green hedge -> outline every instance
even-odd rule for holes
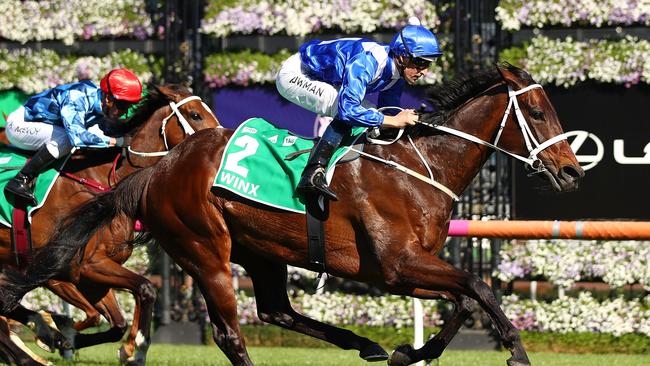
[[[650,338],[642,334],[626,334],[619,337],[604,333],[548,333],[524,331],[520,334],[527,351],[542,352],[579,353],[616,353],[639,354],[650,353]]]
[[[620,337],[602,333],[546,333],[522,331],[521,338],[528,352],[591,353],[614,353],[641,354],[650,353],[650,337],[640,334],[627,334]],[[303,347],[321,348],[334,346],[329,343],[275,326],[265,326],[243,325],[241,328],[248,346]],[[352,327],[346,326],[345,329],[351,330],[357,334],[377,342],[387,349],[392,349],[397,345],[413,342],[413,329],[409,327],[398,329],[386,327]],[[424,329],[425,337],[440,330],[438,329]],[[212,337],[209,335],[205,338],[212,342]]]

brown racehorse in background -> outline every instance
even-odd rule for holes
[[[100,184],[107,189],[116,182],[133,172],[157,162],[163,154],[196,130],[219,126],[217,119],[206,105],[186,88],[179,85],[170,84],[165,86],[151,86],[146,97],[131,117],[118,127],[128,132],[131,139],[130,147],[121,155],[116,149],[85,150],[76,154],[69,160],[52,189],[46,202],[33,216],[32,227],[33,245],[36,251],[46,243],[59,219],[81,205],[94,196],[93,187],[84,186],[82,179]],[[123,243],[132,238],[134,231],[133,222],[115,223],[110,229],[97,233],[81,258],[70,264],[69,275],[64,281],[50,280],[45,286],[66,301],[84,311],[88,318],[74,325],[74,330],[79,331],[99,324],[101,314],[107,319],[111,326],[109,330],[94,334],[77,334],[73,346],[78,349],[100,343],[119,341],[128,327],[111,288],[126,289],[134,295],[136,302],[134,318],[128,339],[120,351],[120,357],[124,363],[130,358],[133,364],[144,363],[149,334],[152,310],[155,299],[155,288],[147,279],[121,266],[131,254],[133,246]],[[37,333],[47,345],[57,347],[61,341],[56,333],[51,334],[38,315],[21,307],[9,315],[24,324],[37,324]],[[0,257],[2,265],[12,265],[10,228],[2,227],[0,231]],[[144,337],[140,346],[135,345],[138,332]]]
[[[308,268],[308,255],[304,215],[282,211],[255,203],[212,186],[223,152],[232,132],[224,129],[211,129],[198,132],[177,147],[157,164],[130,175],[111,192],[98,196],[64,220],[46,248],[37,254],[33,265],[23,276],[7,273],[0,277],[0,306],[5,311],[10,309],[25,292],[63,271],[95,231],[122,220],[140,218],[156,240],[173,259],[197,281],[208,306],[215,341],[234,365],[252,365],[239,328],[235,294],[232,284],[230,261],[242,264],[253,280],[260,319],[283,327],[328,341],[344,349],[356,349],[365,360],[384,360],[389,357],[377,343],[348,331],[307,318],[292,309],[286,291],[286,264]],[[518,332],[500,308],[489,286],[476,275],[454,267],[437,256],[444,245],[453,206],[451,195],[409,175],[403,174],[371,159],[359,159],[337,168],[332,185],[341,200],[331,203],[329,219],[326,223],[326,260],[329,272],[337,276],[370,283],[391,293],[429,299],[448,299],[456,304],[455,313],[438,334],[417,351],[409,345],[399,346],[389,358],[389,365],[402,365],[439,357],[470,313],[473,303],[477,302],[487,312],[504,345],[512,354],[507,363],[511,366],[530,365]],[[528,158],[532,167],[558,191],[574,190],[584,174],[563,134],[557,115],[546,94],[526,72],[510,65],[503,65],[470,77],[458,78],[430,97],[438,108],[435,113],[420,115],[423,123],[444,125],[484,141],[498,141],[499,148]],[[489,146],[421,124],[406,130],[407,136],[390,145],[368,145],[364,152],[401,164],[422,174],[426,173],[415,146],[432,169],[433,178],[458,195],[468,186],[492,151]],[[503,113],[514,99],[517,118]],[[542,145],[529,147],[531,138]]]

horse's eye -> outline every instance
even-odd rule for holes
[[[533,119],[540,120],[544,120],[544,113],[541,111],[537,110],[533,110],[530,114],[530,115]]]
[[[196,120],[200,120],[201,118],[201,116],[196,112],[191,112],[190,115],[191,119]]]

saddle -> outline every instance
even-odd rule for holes
[[[301,197],[296,194],[295,189],[308,160],[308,156],[315,144],[313,139],[302,138],[261,118],[252,118],[243,122],[230,137],[214,180],[213,186],[224,189],[249,200],[280,210],[307,214],[307,220],[311,269],[321,272],[325,272],[324,249],[324,223],[329,215],[328,201],[318,197]],[[367,141],[375,142],[366,138],[366,128],[355,128],[343,141],[330,160],[330,172],[337,165],[353,161],[362,154]]]

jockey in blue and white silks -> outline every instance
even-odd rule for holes
[[[122,145],[124,138],[105,136],[105,129],[118,122],[119,117],[126,113],[129,107],[140,100],[142,91],[141,82],[135,74],[126,68],[111,70],[102,79],[99,87],[87,80],[58,86],[30,97],[25,104],[9,115],[7,119],[6,134],[12,145],[25,150],[37,151],[34,155],[15,177],[5,186],[5,193],[25,199],[31,206],[36,206],[37,202],[31,190],[31,183],[41,170],[55,160],[70,153],[74,147],[89,147],[98,148]]]
[[[284,62],[276,78],[276,85],[281,95],[290,101],[318,114],[335,118],[312,152],[297,188],[298,194],[319,193],[333,200],[337,200],[336,194],[326,185],[325,168],[342,139],[353,126],[372,127],[379,126],[401,128],[415,123],[418,117],[414,110],[406,109],[394,116],[385,115],[364,105],[363,100],[367,94],[378,93],[378,106],[399,106],[404,83],[412,84],[426,74],[430,65],[441,53],[437,37],[422,25],[407,25],[393,39],[388,46],[365,39],[355,38],[345,38],[329,41],[314,40],[302,45],[298,52]]]
[[[109,147],[110,139],[99,131],[94,133],[87,130],[104,118],[100,102],[102,94],[100,88],[88,80],[75,83],[61,85],[32,96],[23,106],[23,115],[26,122],[36,121],[55,126],[63,127],[67,140],[60,141],[64,144],[79,147]],[[62,156],[68,153],[70,149],[64,148],[50,151],[53,155]],[[18,139],[12,139],[19,148],[23,144],[29,150],[29,142]]]

